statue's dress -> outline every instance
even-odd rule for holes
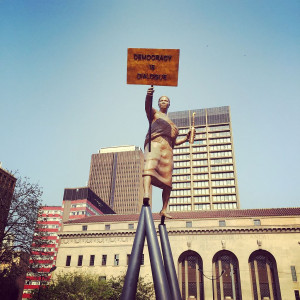
[[[168,118],[166,114],[155,110],[155,114],[156,120],[152,123],[151,128],[151,152],[149,152],[148,141],[149,143],[149,132],[147,135],[145,140],[144,163],[144,169],[143,176],[150,175],[151,177],[151,184],[158,187],[162,189],[166,187],[172,188],[173,155],[173,150],[178,133],[178,129],[174,123]]]

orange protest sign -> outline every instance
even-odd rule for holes
[[[180,49],[157,49],[135,48],[128,48],[127,67],[127,84],[155,85],[158,86],[178,86],[179,57]]]

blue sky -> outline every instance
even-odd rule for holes
[[[27,1],[0,1],[0,109],[1,115],[0,156],[4,169],[19,170],[20,175],[29,177],[43,187],[45,205],[61,205],[64,187],[77,187],[87,185],[91,154],[96,153],[100,148],[119,145],[136,145],[142,147],[147,129],[147,122],[144,112],[144,99],[147,86],[126,85],[127,48],[161,48],[180,49],[179,87],[157,87],[155,95],[167,94],[171,99],[171,111],[230,105],[231,111],[241,208],[284,207],[300,206],[299,191],[300,102],[300,1],[198,1],[54,1]],[[159,211],[161,206],[160,196],[155,196],[153,211]]]

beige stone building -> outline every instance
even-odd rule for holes
[[[300,281],[300,208],[279,208],[277,209],[262,209],[186,212],[172,212],[173,219],[166,222],[174,260],[183,299],[213,300],[234,299],[238,300],[263,299],[280,299],[284,300],[299,299]],[[139,215],[110,215],[94,216],[65,223],[60,234],[61,243],[58,252],[56,273],[61,272],[81,271],[93,273],[103,277],[115,276],[126,273],[128,261],[132,246]],[[145,244],[141,266],[140,275],[152,281],[151,269],[148,250]],[[152,214],[157,228],[160,221],[158,214]]]

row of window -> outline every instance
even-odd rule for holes
[[[226,150],[230,150],[232,149],[231,144],[227,144],[223,145],[218,145],[210,146],[210,151]]]
[[[221,151],[219,152],[211,152],[210,155],[211,158],[222,157],[232,157],[232,151]],[[175,155],[174,157],[174,161],[190,160],[190,155],[188,154],[182,154],[180,155]],[[207,157],[207,153],[196,153],[192,154],[192,160],[199,159],[206,159]]]
[[[231,158],[224,158],[222,159],[211,159],[210,162],[211,165],[221,165],[226,164],[233,163],[233,159]],[[183,167],[190,167],[190,161],[175,161],[174,164],[174,168]],[[195,166],[207,166],[208,164],[208,160],[204,159],[205,160],[196,160],[192,161],[192,165]],[[178,171],[179,174],[182,171]],[[223,167],[227,167],[225,166],[220,166]]]
[[[224,164],[233,163],[233,159],[231,158],[224,158],[222,159],[213,159],[209,162],[212,162],[210,163],[214,165],[219,164]]]
[[[211,176],[213,179],[230,178],[234,177],[234,173],[232,172],[227,172],[223,173],[212,173]]]
[[[212,172],[229,171],[233,171],[234,170],[233,165],[227,165],[223,166],[212,166],[211,169]]]
[[[228,125],[220,125],[218,126],[209,126],[208,129],[210,131],[218,131],[229,130],[230,128],[230,126]]]
[[[203,158],[207,158],[207,153],[195,153],[197,154],[193,154],[192,157],[194,159],[201,158],[199,159]]]
[[[236,191],[235,187],[228,187],[224,188],[213,188],[212,191],[213,194],[228,194],[235,193]]]
[[[193,183],[194,187],[205,187],[209,186],[209,182],[207,181],[198,181],[200,182],[195,182]]]
[[[216,180],[212,181],[212,186],[225,186],[234,185],[235,183],[235,181],[233,180]]]
[[[177,160],[189,160],[190,159],[190,155],[188,154],[184,155],[184,154],[180,155],[175,155],[174,158],[175,162]]]
[[[210,157],[219,157],[232,156],[232,151],[223,151],[221,152],[212,152],[210,153]]]
[[[208,195],[209,193],[209,189],[194,189],[194,194],[197,195]]]
[[[230,136],[230,132],[228,131],[224,131],[226,132],[219,132],[209,133],[209,137],[211,138],[212,137],[221,137]]]
[[[172,186],[174,189],[183,188],[190,188],[191,186],[191,182],[182,182],[178,183],[173,183]]]
[[[119,254],[114,254],[114,266],[118,266],[120,265],[120,261]],[[95,266],[95,255],[90,255],[89,258],[89,266]],[[107,254],[103,254],[101,260],[101,264],[102,266],[106,266],[107,264]],[[83,266],[83,255],[78,255],[77,264],[77,266]],[[66,266],[71,266],[71,262],[72,256],[70,255],[69,254],[66,258]],[[144,254],[142,254],[142,256],[140,264],[143,265],[144,265]],[[127,265],[129,264],[130,256],[130,254],[127,254]]]
[[[187,204],[181,205],[183,203],[190,203],[190,197],[189,200],[184,201],[184,198],[177,198],[179,199],[174,199],[170,200],[169,210],[172,212],[173,211],[191,211],[191,205]],[[236,209],[238,204],[230,202],[232,203],[217,203],[219,204],[214,203],[213,206],[214,210],[223,210]],[[205,203],[201,204],[197,203],[199,204],[194,204],[194,209],[197,210],[210,210],[210,204]],[[202,202],[210,202],[206,200]]]
[[[172,179],[174,181],[179,181],[190,180],[191,179],[190,175],[183,175],[179,176],[173,176]]]
[[[174,204],[179,203],[177,204],[184,203],[191,203],[191,198],[189,197],[181,197],[179,198],[170,198],[169,202],[170,204]]]
[[[220,210],[235,209],[237,208],[237,204],[235,203],[222,203],[220,204],[213,204],[214,211],[215,210]]]
[[[88,225],[82,225],[82,231],[87,231],[88,229]],[[128,229],[134,229],[134,225],[133,223],[129,223],[128,225]],[[111,229],[111,225],[109,224],[105,224],[105,230],[109,230]]]
[[[205,132],[207,127],[207,129],[209,131],[213,131],[211,132],[218,131],[230,130],[230,126],[228,125],[218,125],[216,126],[212,126],[206,127],[202,126],[195,126],[197,132]],[[179,134],[184,134],[188,133],[189,129],[190,128],[180,128],[179,130]]]
[[[218,139],[213,139],[209,140],[209,143],[212,144],[218,144],[229,143],[231,142],[230,138],[216,138]]]
[[[213,196],[212,198],[213,202],[232,202],[237,200],[236,195],[221,195],[219,196]],[[191,203],[191,197],[180,197],[172,198],[171,196],[169,203],[172,204],[176,204]],[[208,196],[194,196],[194,202],[196,203],[210,202],[210,197]]]
[[[191,205],[179,205],[173,206],[171,205],[170,204],[169,209],[171,212],[174,211],[191,211]]]
[[[232,178],[234,177],[234,173],[232,172],[226,172],[224,173],[212,173],[211,175],[212,179],[217,179]],[[189,175],[181,175],[177,176],[173,176],[173,180],[176,181],[180,181],[191,180],[191,176]],[[208,174],[197,174],[193,176],[194,181],[195,180],[200,180],[207,179],[209,178]],[[208,168],[193,168],[194,172],[206,172],[204,171]]]
[[[220,195],[218,196],[213,196],[213,201],[216,202],[223,202],[236,201],[237,199],[236,200],[236,195]]]
[[[195,211],[202,210],[210,210],[210,204],[195,204],[194,207]]]

